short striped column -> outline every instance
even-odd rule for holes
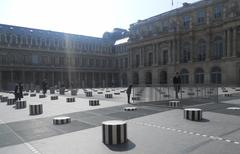
[[[125,90],[121,90],[120,93],[125,93]]]
[[[60,116],[62,117],[57,117],[53,118],[53,124],[55,125],[59,125],[66,124],[71,122],[71,118],[66,116]]]
[[[105,98],[113,98],[113,95],[111,94],[105,94]]]
[[[180,105],[180,101],[174,100],[170,101],[168,103],[169,108],[170,107],[179,107]]]
[[[231,94],[224,94],[225,97],[231,97],[233,95]]]
[[[110,90],[106,90],[106,92],[110,92]]]
[[[104,92],[101,91],[97,92],[97,94],[104,94],[102,93]]]
[[[125,106],[124,111],[136,111],[138,109],[135,107],[126,107]]]
[[[21,109],[26,108],[27,103],[25,102],[27,101],[16,101],[15,109]]]
[[[126,143],[127,141],[127,125],[126,121],[116,120],[112,120],[114,121],[106,121],[102,122],[102,127],[103,143],[109,145],[113,145]]]
[[[96,106],[100,105],[99,102],[99,100],[89,100],[89,106]]]
[[[202,119],[202,109],[196,108],[187,108],[185,109],[184,110],[184,118],[188,120],[197,121],[201,121]]]
[[[36,97],[36,95],[37,94],[34,93],[30,94],[30,97]]]
[[[23,93],[23,96],[28,96],[30,94],[28,93]]]
[[[8,101],[8,97],[3,96],[1,99],[1,102],[7,102]]]
[[[240,88],[236,88],[235,91],[240,91]]]
[[[136,97],[132,97],[132,100],[135,101],[139,101],[140,99],[140,97],[138,96]]]
[[[43,105],[41,104],[31,104],[30,106],[29,104],[29,109],[30,115],[38,115],[43,113]]]
[[[46,95],[39,95],[39,98],[46,98]]]
[[[51,100],[58,100],[58,96],[51,96]]]
[[[188,92],[189,97],[190,96],[194,96],[196,94],[193,92]]]
[[[92,92],[91,91],[87,91],[85,92],[86,96],[87,97],[92,97]]]
[[[72,98],[66,98],[66,102],[75,102],[75,98],[74,97]]]
[[[14,105],[16,101],[14,98],[11,98],[7,100],[7,105]]]
[[[115,92],[114,95],[120,95],[120,93],[119,92]]]

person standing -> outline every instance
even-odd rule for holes
[[[16,83],[14,94],[15,94],[15,100],[18,101],[16,100],[21,100],[22,97],[23,99],[23,92],[22,94],[23,88],[22,84],[20,81],[17,85]]]
[[[173,78],[173,83],[175,91],[175,96],[177,100],[179,98],[178,95],[179,92],[181,87],[180,88],[181,83],[181,79],[178,72],[176,72],[176,74]]]
[[[42,83],[42,88],[44,96],[45,95],[47,90],[47,83],[45,78]]]
[[[127,94],[128,104],[132,104],[130,102],[130,97],[131,93],[132,85],[129,85],[126,91]]]

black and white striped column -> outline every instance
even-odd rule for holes
[[[229,93],[230,94],[224,94],[225,97],[231,97],[233,95]]]
[[[66,101],[69,102],[75,102],[75,98],[74,97],[72,98],[66,98]]]
[[[115,92],[114,95],[120,95],[120,93],[119,92]]]
[[[58,100],[58,96],[51,96],[51,100]]]
[[[14,105],[16,101],[14,98],[11,98],[7,100],[7,105]]]
[[[46,95],[39,95],[39,98],[46,98]]]
[[[180,101],[176,100],[171,100],[173,101],[169,101],[168,104],[169,107],[179,107],[180,105]]]
[[[27,103],[25,102],[27,101],[16,101],[15,109],[21,109],[26,108]]]
[[[30,96],[31,97],[36,97],[36,94],[35,93],[31,93]]]
[[[23,93],[23,96],[28,96],[30,94],[28,93]]]
[[[196,108],[187,108],[185,109],[184,110],[184,118],[188,120],[197,121],[201,121],[202,119],[202,109]]]
[[[104,94],[102,93],[104,92],[101,91],[97,92],[97,94]]]
[[[8,97],[3,96],[1,99],[1,102],[7,102],[8,101]]]
[[[33,105],[29,105],[29,109],[30,115],[38,115],[43,113],[43,105],[41,104],[31,104]]]
[[[141,100],[140,99],[140,97],[136,96],[138,97],[132,97],[132,100],[137,101]]]
[[[105,94],[105,98],[113,98],[113,95],[111,94]]]
[[[126,107],[125,106],[124,111],[136,111],[138,109],[135,107]]]
[[[92,97],[92,92],[91,91],[87,91],[85,92],[86,96],[87,97]]]
[[[58,125],[66,124],[71,122],[71,118],[66,116],[60,116],[62,117],[57,117],[53,118],[53,124]]]
[[[96,106],[100,105],[99,102],[99,100],[89,100],[89,106]]]
[[[109,145],[122,144],[127,142],[127,125],[126,121],[116,120],[112,120],[114,121],[106,121],[102,122],[102,127],[103,143]]]

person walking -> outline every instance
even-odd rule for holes
[[[127,94],[128,104],[132,104],[130,102],[130,97],[131,93],[132,85],[129,85],[126,91]]]
[[[22,83],[20,82],[17,84],[16,84],[14,92],[16,102],[17,100],[21,100],[22,97],[23,99],[23,92],[22,94],[23,88]]]
[[[175,91],[175,96],[177,100],[179,98],[178,95],[179,92],[181,87],[180,88],[181,83],[181,79],[178,72],[176,72],[176,74],[173,78],[173,83]]]

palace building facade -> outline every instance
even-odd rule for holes
[[[209,84],[213,83],[229,85],[235,85],[240,84],[240,0],[203,0],[192,4],[184,3],[182,7],[170,11],[144,20],[140,20],[136,23],[130,25],[129,31],[124,31],[120,29],[115,29],[114,33],[104,33],[102,38],[91,37],[29,28],[0,24],[0,89],[11,89],[18,82],[22,82],[26,85],[31,86],[40,85],[43,79],[47,80],[49,86],[62,85],[76,87],[101,87],[126,86],[131,83],[136,84],[172,84],[172,77],[179,71],[183,84]],[[128,41],[124,43],[115,43],[125,37],[129,37]]]
[[[192,4],[184,3],[182,7],[138,22],[130,25],[130,38],[128,42],[129,56],[129,61],[130,69],[128,73],[130,81],[136,84],[172,84],[172,79],[176,71],[180,73],[182,83],[187,84],[210,84],[214,83],[228,85],[235,85],[240,83],[240,6],[240,0],[203,0]]]

